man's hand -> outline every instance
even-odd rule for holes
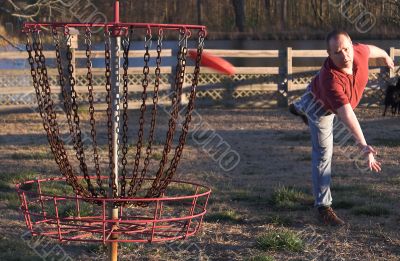
[[[369,169],[372,171],[379,172],[381,171],[381,163],[375,160],[374,154],[375,156],[377,153],[378,152],[369,145],[367,145],[363,147],[362,152],[363,154],[367,156]]]
[[[385,59],[385,63],[390,69],[394,69],[394,63],[390,56],[387,56]]]

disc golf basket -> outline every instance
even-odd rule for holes
[[[63,177],[32,180],[17,185],[22,210],[28,228],[33,236],[46,236],[62,241],[79,241],[111,243],[111,260],[116,260],[117,242],[158,242],[183,239],[196,233],[201,225],[210,193],[210,188],[195,183],[175,180],[173,178],[180,160],[189,129],[199,77],[201,57],[206,32],[204,26],[160,24],[120,23],[118,1],[115,3],[115,22],[100,24],[65,23],[25,23],[24,28],[27,38],[26,46],[38,108],[52,153]],[[170,100],[167,117],[161,155],[156,165],[151,164],[159,112],[160,82],[163,75],[162,68],[163,35],[165,31],[176,35],[178,49],[172,91],[168,96]],[[133,44],[144,45],[141,102],[137,119],[128,117],[129,85],[129,55]],[[93,72],[92,32],[100,28],[104,34],[105,90],[105,109],[96,108]],[[84,36],[88,114],[85,119],[78,101],[76,70],[72,57],[71,31],[77,31]],[[43,39],[50,39],[54,45],[58,76],[57,80],[62,96],[62,110],[57,109],[48,72],[46,56],[49,52],[44,50]],[[197,40],[197,53],[187,106],[181,104],[186,66],[188,40],[191,36]],[[156,39],[154,74],[150,66],[151,43]],[[84,125],[90,130],[89,138],[84,140]],[[129,128],[136,129],[136,138],[129,137]],[[103,113],[105,119],[104,127],[96,117]],[[178,121],[178,116],[181,111],[185,113],[180,127]],[[65,142],[65,135],[71,138],[71,146]],[[102,132],[105,142],[99,142]],[[120,91],[120,70],[122,75]]]

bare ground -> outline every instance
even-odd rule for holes
[[[202,123],[200,129],[205,131],[205,136],[200,137],[190,134],[176,178],[194,181],[210,186],[213,190],[206,219],[199,234],[187,240],[163,244],[122,244],[120,254],[120,260],[251,260],[256,257],[273,257],[277,260],[400,260],[399,210],[400,176],[400,117],[382,117],[378,108],[356,110],[368,142],[378,149],[378,157],[383,163],[383,173],[362,172],[355,166],[354,161],[345,155],[345,148],[351,148],[351,141],[342,146],[335,146],[333,162],[333,197],[338,214],[346,220],[346,226],[340,228],[326,227],[319,222],[311,201],[310,155],[311,151],[308,130],[300,120],[292,116],[284,109],[253,110],[223,109],[198,109],[194,120],[195,125]],[[38,113],[30,112],[10,112],[1,114],[0,135],[1,184],[0,227],[2,231],[0,249],[2,249],[1,260],[40,260],[34,250],[21,238],[26,229],[22,216],[17,210],[18,201],[12,185],[17,180],[39,175],[43,177],[59,175],[57,166],[51,156]],[[298,253],[287,250],[261,250],[257,244],[257,238],[265,232],[286,229],[300,237],[305,244],[305,248]],[[202,147],[203,140],[217,135],[240,155],[240,161],[233,170],[224,171],[219,161],[212,158],[206,148]],[[66,256],[70,256],[73,260],[101,260],[106,258],[106,251],[102,246],[90,244],[61,244]],[[272,193],[283,186],[295,188],[309,196],[304,201],[288,207],[277,207],[272,200]],[[161,128],[157,150],[161,151],[165,129]],[[379,214],[372,211],[377,205],[380,210]],[[166,125],[167,120],[161,119],[162,124]]]

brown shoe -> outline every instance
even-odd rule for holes
[[[327,207],[323,206],[318,208],[319,216],[321,220],[325,225],[340,226],[344,225],[345,223],[344,221],[337,216],[331,207]]]

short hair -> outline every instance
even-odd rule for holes
[[[348,33],[345,31],[341,29],[336,29],[334,30],[333,30],[327,34],[326,39],[327,50],[329,50],[329,43],[331,39],[335,38],[340,35],[344,35],[345,36],[349,39],[351,39]]]

